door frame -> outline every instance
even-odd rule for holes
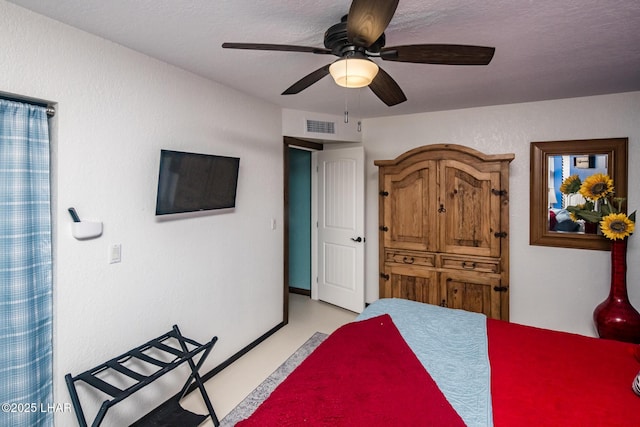
[[[289,175],[290,171],[289,158],[289,148],[300,148],[312,151],[323,151],[323,144],[315,142],[300,139],[292,137],[283,136],[283,196],[284,201],[283,218],[283,259],[283,324],[288,324],[289,314],[289,255],[290,251],[289,244]],[[312,279],[311,289],[312,293],[314,288]]]

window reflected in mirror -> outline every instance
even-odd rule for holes
[[[608,154],[567,154],[565,155],[548,155],[548,167],[549,175],[547,180],[549,213],[548,217],[549,231],[568,233],[588,233],[592,234],[597,231],[595,227],[583,220],[573,221],[565,207],[586,203],[584,197],[578,193],[564,194],[560,190],[563,182],[568,178],[575,175],[583,182],[590,176],[597,173],[608,174]]]

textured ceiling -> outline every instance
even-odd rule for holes
[[[327,77],[299,94],[284,96],[279,94],[303,76],[334,60],[334,56],[287,52],[269,52],[221,49],[222,42],[275,43],[323,47],[323,33],[349,11],[350,0],[55,0],[9,0],[18,5],[286,108],[341,115],[346,104],[352,116],[372,117],[632,91],[640,90],[640,0],[402,0],[386,32],[386,46],[428,43],[472,44],[496,47],[495,57],[488,66],[457,66],[414,64],[375,60],[399,83],[409,101],[389,108],[367,89],[343,89]]]

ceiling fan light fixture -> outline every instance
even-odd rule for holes
[[[329,71],[336,84],[343,87],[352,88],[358,88],[368,86],[377,75],[379,68],[377,64],[370,60],[365,58],[344,58],[330,64]]]

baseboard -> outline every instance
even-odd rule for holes
[[[232,364],[233,363],[272,335],[286,324],[282,322],[277,325],[258,338],[223,362],[218,365],[208,372],[201,376],[203,383],[210,379]],[[194,382],[187,390],[185,394],[188,394],[197,389],[197,384]]]
[[[289,292],[289,293],[298,294],[308,296],[310,297],[311,295],[311,291],[306,289],[291,287],[288,288]]]

